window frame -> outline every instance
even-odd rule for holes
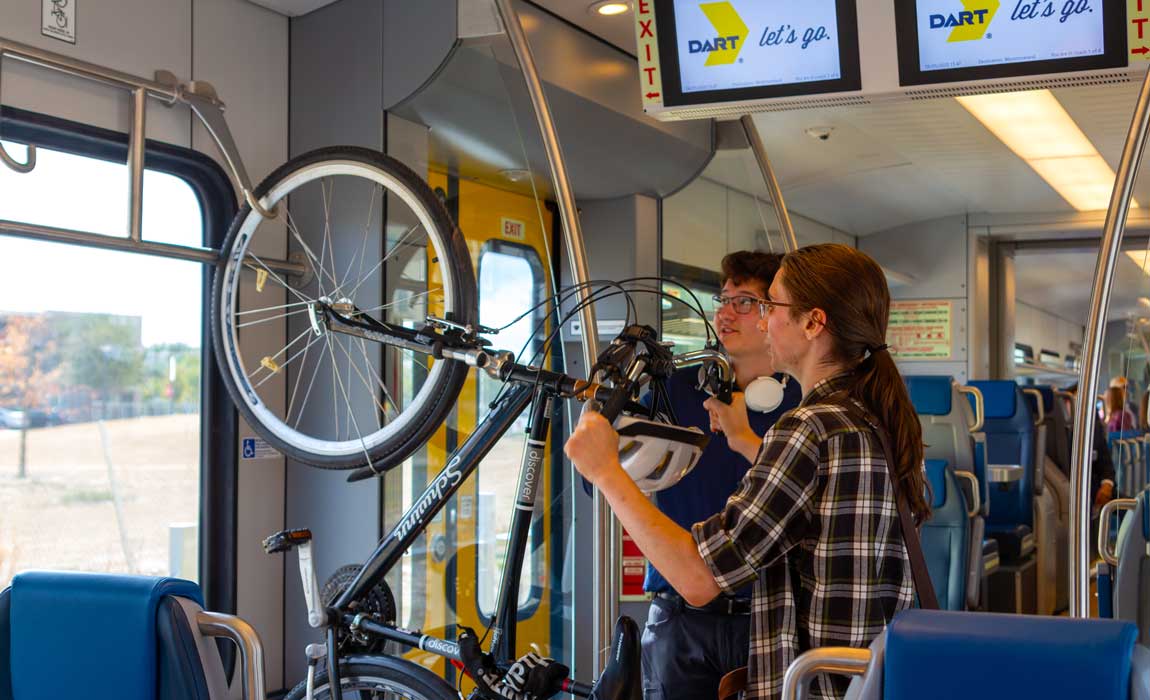
[[[481,279],[483,261],[486,254],[497,254],[520,258],[526,261],[531,271],[534,283],[533,296],[531,302],[534,311],[528,318],[533,328],[552,315],[546,306],[541,303],[548,297],[547,284],[547,270],[538,250],[528,244],[498,239],[489,239],[483,243],[477,257],[476,280]],[[531,583],[526,600],[517,607],[516,619],[521,621],[532,617],[541,605],[545,588]],[[525,563],[530,558],[533,573],[537,573],[534,568],[540,563],[534,560],[533,552],[538,552],[544,543],[544,529],[540,521],[540,526],[530,528]],[[495,611],[487,612],[482,609],[478,592],[481,584],[479,569],[479,553],[477,549],[474,573],[476,594],[474,598],[476,613],[484,625],[492,625]],[[543,340],[536,337],[536,346],[527,348],[528,360],[537,351]],[[477,417],[481,412],[480,391],[476,391],[477,403]],[[477,518],[474,536],[476,543],[479,537],[479,524]],[[476,490],[478,495],[478,482],[482,472],[477,472]],[[519,348],[511,348],[513,353]],[[542,511],[536,515],[542,516]]]
[[[200,459],[199,578],[208,609],[234,613],[236,608],[236,546],[238,507],[238,418],[224,385],[212,350],[210,309],[215,266],[203,263],[202,279]],[[221,166],[206,154],[184,147],[148,139],[145,143],[144,168],[172,175],[189,184],[201,207],[204,247],[220,250],[237,209],[234,188]],[[8,106],[0,106],[0,135],[6,141],[33,145],[78,156],[120,163],[127,163],[129,135],[119,132]]]

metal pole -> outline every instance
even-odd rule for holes
[[[769,161],[766,150],[751,115],[744,115],[740,120],[743,127],[749,144],[758,164],[782,233],[784,250],[788,252],[796,250],[798,246],[792,224],[779,185]]]
[[[127,157],[130,185],[129,214],[129,238],[134,241],[142,241],[142,218],[146,115],[147,93],[143,87],[133,88],[133,119]]]
[[[1089,528],[1092,497],[1088,475],[1092,459],[1094,428],[1094,397],[1097,391],[1102,347],[1105,328],[1105,312],[1109,306],[1114,271],[1120,250],[1137,170],[1145,146],[1150,115],[1150,72],[1148,72],[1141,89],[1125,144],[1106,216],[1091,298],[1091,310],[1088,321],[1082,365],[1075,410],[1071,472],[1070,545],[1070,616],[1075,617],[1089,617]]]
[[[548,158],[553,186],[555,190],[573,278],[576,284],[587,282],[591,277],[575,200],[547,99],[524,31],[510,0],[494,0],[524,78],[531,99]],[[593,672],[596,676],[605,663],[618,606],[614,581],[617,574],[614,554],[613,519],[605,500],[596,489],[593,500],[593,537],[596,547],[592,575],[596,586],[593,608],[595,620],[592,637],[595,650]],[[583,332],[583,359],[588,373],[598,357],[597,326],[593,304],[584,304],[580,313]],[[590,290],[581,287],[577,296],[582,303],[590,296]]]

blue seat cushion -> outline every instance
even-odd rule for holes
[[[1015,525],[1011,526],[987,526],[987,536],[997,541],[1001,560],[1006,563],[1016,562],[1026,558],[1033,552],[1035,544],[1031,528],[1024,525]]]
[[[984,381],[971,381],[968,385],[978,388],[983,395],[984,400],[985,418],[990,419],[1006,419],[1013,418],[1017,410],[1017,398],[1019,390],[1017,384],[1008,380],[986,380]],[[973,397],[968,396],[973,408],[974,402]]]
[[[926,459],[925,464],[926,472],[931,492],[931,508],[934,509],[940,508],[945,503],[946,497],[946,489],[948,464],[946,460],[932,459]]]
[[[950,415],[952,408],[952,379],[948,376],[907,376],[905,379],[909,395],[916,412],[920,415]]]
[[[14,577],[11,590],[11,640],[12,694],[20,700],[59,700],[62,667],[69,678],[89,682],[87,697],[113,697],[119,700],[155,700],[157,688],[157,610],[165,595],[187,597],[202,605],[202,597],[197,584],[177,579],[152,577],[68,572],[25,572]]]
[[[210,691],[198,648],[198,636],[193,632],[195,621],[190,619],[176,597],[165,596],[159,605],[156,623],[159,649],[158,669],[159,679],[159,689],[157,700],[212,700]]]
[[[1125,700],[1128,696],[1132,654],[1138,631],[1133,623],[1106,620],[941,611],[909,610],[897,614],[887,630],[884,672],[884,700],[907,700],[927,697],[937,700],[1044,698],[1090,698],[1094,700]]]
[[[11,651],[10,638],[10,611],[11,589],[9,588],[0,592],[0,700],[13,700],[11,688],[11,678],[10,655]]]

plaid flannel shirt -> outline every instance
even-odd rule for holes
[[[748,675],[747,700],[779,698],[786,668],[802,651],[825,646],[867,647],[898,611],[910,607],[914,598],[911,570],[899,525],[896,504],[880,443],[872,428],[853,419],[843,407],[826,400],[851,385],[849,373],[824,380],[813,387],[799,407],[783,415],[766,436],[755,463],[721,512],[691,528],[699,551],[723,591],[730,594],[754,580]],[[811,698],[842,698],[850,681],[844,677],[820,674],[811,685]]]

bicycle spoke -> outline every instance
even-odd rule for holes
[[[331,203],[334,198],[335,180],[330,178],[326,178],[321,182],[321,186],[329,180],[331,180],[330,188],[324,187],[324,195],[323,199],[324,207],[324,236],[322,245],[326,247],[326,252],[330,254],[330,261],[331,269],[330,278],[335,282],[336,264],[334,246],[332,231],[332,224]],[[336,287],[329,291],[333,295],[341,291],[337,281]]]
[[[303,359],[301,361],[301,367],[296,377],[285,414],[285,420],[289,420],[301,380],[304,373],[302,368],[306,367],[307,357],[311,346],[315,343],[310,341],[305,347]]]
[[[375,307],[360,310],[361,313],[369,313],[386,309],[404,302],[409,302],[415,299],[429,296],[430,295],[442,291],[442,288],[437,288],[415,294]]]
[[[237,312],[235,312],[234,316],[241,316],[256,313],[308,305],[313,302],[294,302],[285,304],[266,307]]]
[[[342,278],[340,284],[341,288],[346,281],[358,257],[359,267],[357,274],[362,280],[362,271],[364,262],[366,258],[366,250],[368,239],[368,235],[370,231],[378,186],[372,185],[372,194],[367,215],[367,219],[364,226],[360,249],[357,255],[352,257]]]
[[[279,369],[275,372],[269,373],[270,374],[252,388],[258,388],[269,379],[280,371],[286,369],[296,358],[305,353],[314,343],[319,341],[322,338],[318,336],[308,342],[303,349],[298,351],[287,360],[283,364],[279,365]]]
[[[319,369],[322,363],[322,356],[316,362],[303,399],[300,405],[300,410],[295,422],[292,426],[294,430],[298,430],[299,422],[302,418],[304,410],[304,406],[306,406],[316,379],[319,373]],[[285,416],[285,420],[290,420],[290,413]]]
[[[397,243],[397,247],[393,248],[392,252],[386,253],[379,262],[374,265],[368,272],[366,277],[361,278],[360,282],[346,295],[350,298],[354,297],[356,292],[366,279],[370,277],[374,272],[386,263],[391,256],[399,248]],[[403,242],[410,234],[421,226],[417,223],[404,234],[399,241]]]
[[[338,372],[333,372],[339,384],[339,389],[343,396],[348,412],[349,423],[354,426],[355,430],[363,451],[366,461],[366,465],[370,467],[374,465],[368,452],[367,447],[354,415],[353,408],[341,378]],[[331,342],[328,345],[328,350],[334,367],[335,363],[335,357]],[[351,437],[349,428],[349,438]],[[338,438],[338,429],[337,431],[337,440]]]
[[[364,385],[376,406],[386,415],[386,409],[379,401],[376,397],[374,388],[368,380],[356,365],[355,361],[350,353],[347,349],[337,343],[337,345],[348,359],[349,373],[348,382],[350,386],[350,374],[353,367],[360,380]],[[378,413],[376,418],[377,430],[382,426],[378,423]],[[366,353],[363,359],[367,360]]]
[[[322,296],[324,292],[323,286],[322,273],[326,273],[319,262],[314,253],[303,238],[289,210],[287,213],[286,223],[289,230],[302,248],[319,285],[320,295]],[[329,275],[333,284],[339,286],[335,279]]]
[[[287,313],[247,322],[236,325],[237,329],[277,320],[285,319],[291,316],[307,312],[307,309],[301,309]]]
[[[256,262],[273,280],[277,282],[285,289],[291,292],[302,302],[307,303],[312,303],[303,293],[288,284],[277,274],[273,271],[254,253],[248,252],[246,255]],[[249,269],[254,269],[249,265]]]
[[[273,356],[263,359],[269,359],[274,362],[279,356],[283,354],[293,345],[306,335],[312,332],[310,326],[298,335]],[[260,366],[247,376],[250,382],[260,370],[268,370],[269,376],[277,372],[268,368],[261,362]]]
[[[361,351],[364,358],[365,364],[370,373],[383,391],[397,418],[399,413],[399,406],[395,401],[387,387],[386,383],[378,371],[376,372],[367,354],[366,343],[362,338],[360,339]],[[385,405],[384,410],[384,415],[390,422],[391,418],[388,416]],[[382,351],[380,356],[381,366],[384,360]]]

